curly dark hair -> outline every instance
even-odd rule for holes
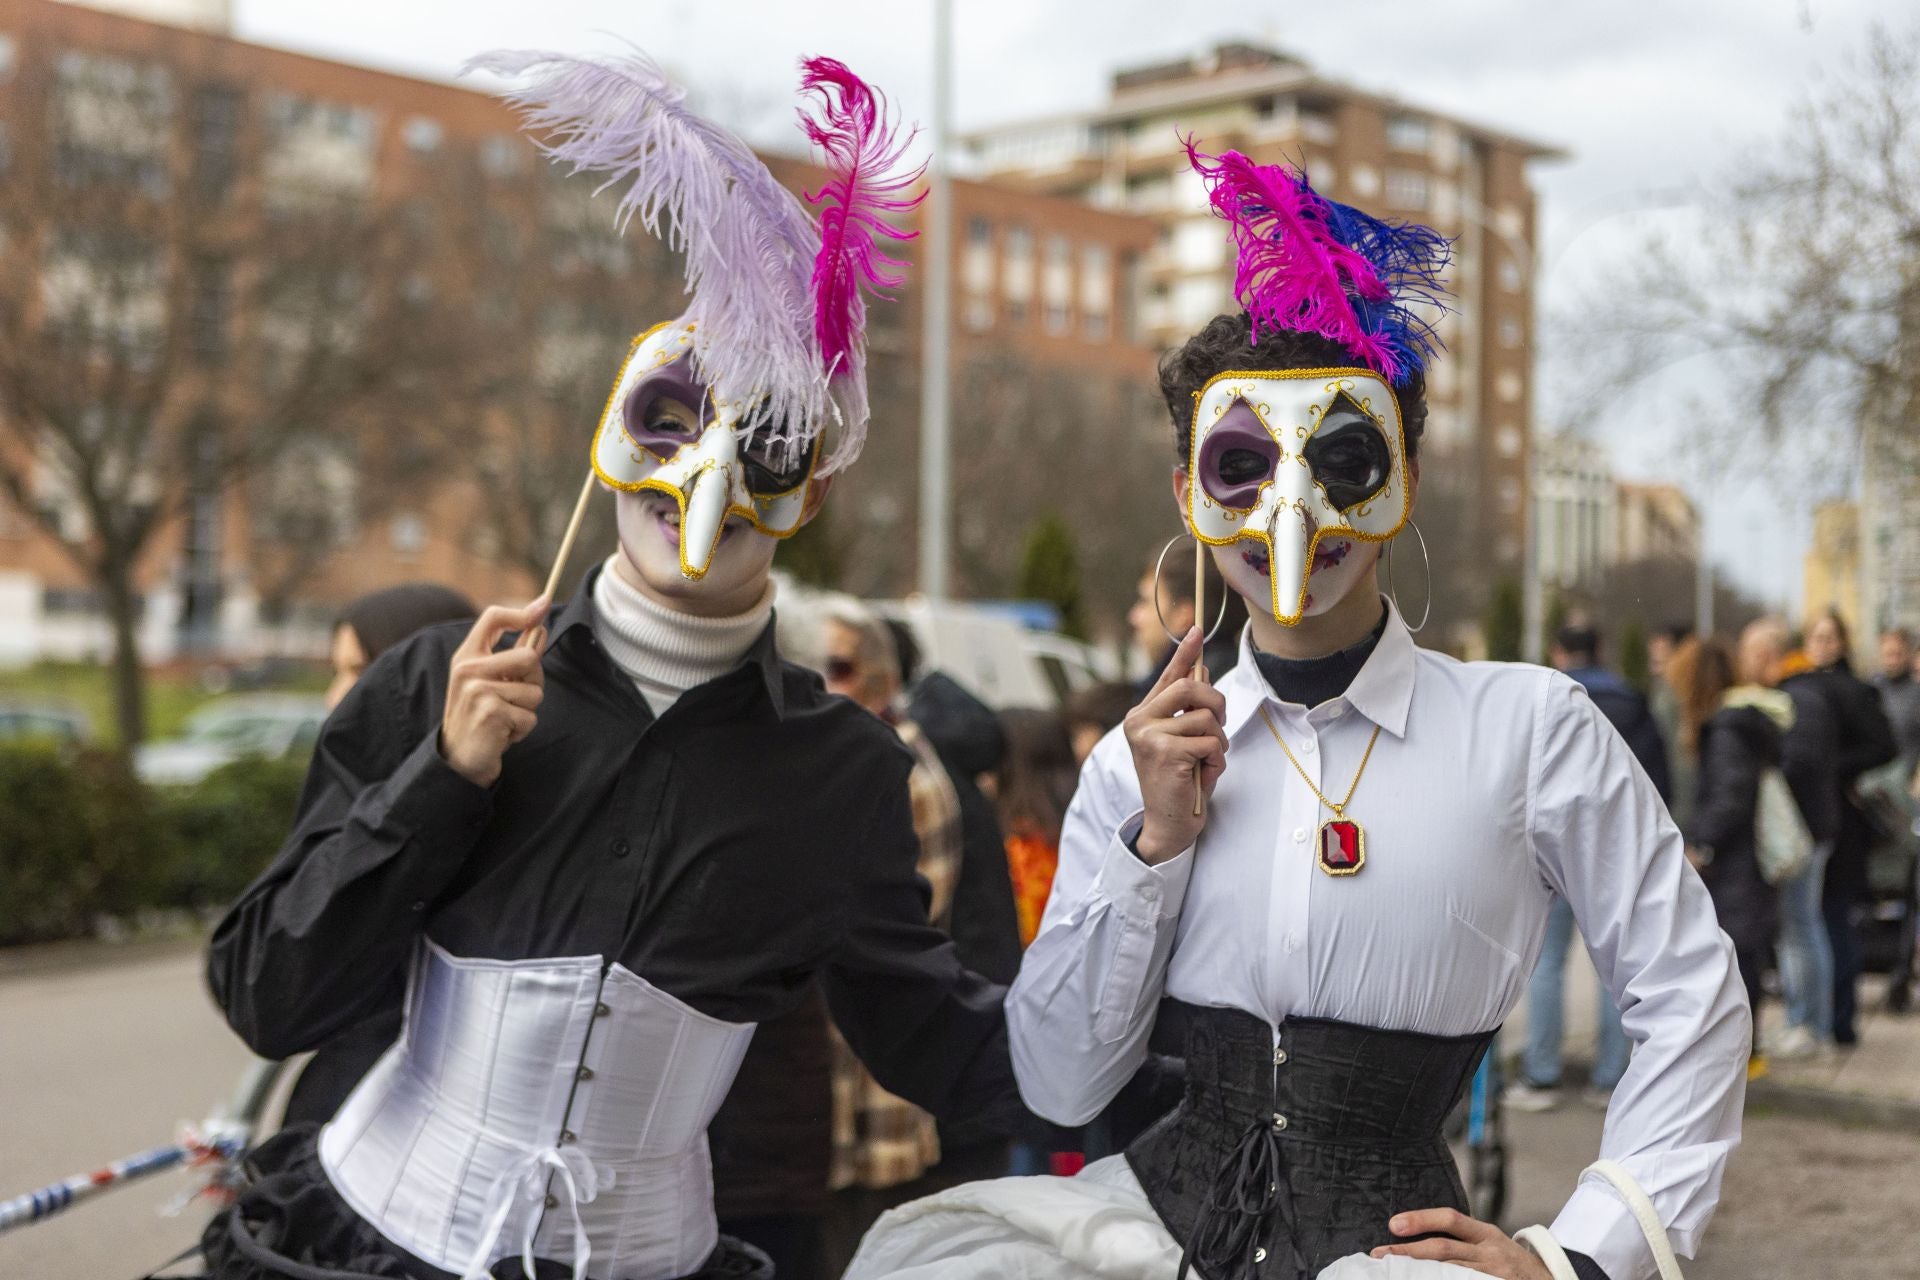
[[[1194,397],[1211,377],[1227,369],[1281,369],[1356,366],[1356,358],[1337,342],[1317,335],[1287,330],[1264,330],[1257,342],[1251,342],[1252,322],[1245,312],[1218,315],[1182,346],[1165,352],[1158,365],[1161,390],[1171,416],[1177,454],[1183,464],[1190,456]],[[1424,376],[1417,371],[1393,390],[1400,412],[1409,463],[1417,458],[1427,416]]]

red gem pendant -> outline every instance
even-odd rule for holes
[[[1358,824],[1349,820],[1337,819],[1322,824],[1319,831],[1319,866],[1326,873],[1333,876],[1348,876],[1359,872],[1365,861],[1364,833]]]

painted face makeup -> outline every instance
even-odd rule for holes
[[[1211,379],[1196,396],[1187,503],[1191,528],[1202,541],[1228,551],[1215,555],[1229,583],[1250,600],[1266,600],[1276,621],[1290,626],[1344,598],[1379,556],[1378,547],[1406,524],[1411,499],[1398,405],[1385,381],[1370,369],[1332,369],[1224,372]]]
[[[766,433],[747,434],[741,428],[751,402],[730,400],[715,387],[702,382],[692,368],[692,330],[675,322],[657,326],[635,340],[597,429],[591,457],[595,474],[610,487],[625,492],[655,491],[672,499],[677,509],[674,525],[680,572],[691,581],[704,577],[733,516],[773,539],[788,538],[800,528],[818,460],[818,439],[795,456],[765,443]]]

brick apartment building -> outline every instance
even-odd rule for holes
[[[49,0],[0,0],[0,162],[19,176],[33,149],[9,144],[51,130],[57,152],[163,203],[192,201],[226,231],[225,276],[193,276],[178,320],[239,346],[264,323],[231,299],[256,237],[299,201],[352,199],[392,212],[422,243],[404,286],[492,318],[495,345],[474,351],[463,374],[498,371],[500,386],[462,443],[405,450],[310,441],[237,484],[210,473],[144,551],[137,570],[142,651],[147,658],[318,651],[334,611],[357,593],[410,578],[447,581],[484,600],[527,596],[577,489],[588,434],[627,336],[676,308],[679,264],[645,234],[616,235],[608,205],[540,161],[504,105],[483,92],[306,57],[225,37],[219,0],[144,0],[166,23]],[[953,183],[954,586],[964,596],[1010,593],[1027,531],[1046,509],[1099,509],[1076,527],[1085,593],[1097,630],[1115,626],[1141,567],[1178,524],[1166,481],[1173,454],[1152,371],[1157,350],[1225,305],[1225,241],[1171,145],[1176,121],[1264,159],[1301,153],[1333,196],[1432,220],[1461,239],[1461,312],[1442,325],[1451,352],[1432,386],[1434,452],[1462,458],[1500,563],[1517,569],[1530,405],[1532,199],[1523,168],[1542,148],[1335,85],[1283,56],[1233,45],[1209,60],[1120,73],[1111,106],[1081,118],[973,138],[983,175]],[[913,278],[897,300],[871,309],[873,431],[863,463],[841,480],[809,553],[840,586],[868,595],[904,594],[915,584],[921,317]],[[0,662],[99,656],[109,642],[99,591],[33,514],[50,515],[69,541],[85,538],[86,519],[53,466],[32,467],[31,511],[0,503]],[[775,173],[796,190],[817,187],[820,174],[803,160],[770,156]],[[31,259],[16,236],[13,262],[44,273],[51,258]],[[195,375],[217,386],[223,366],[206,357]],[[1036,153],[1039,137],[1072,142],[1056,156]],[[33,75],[46,78],[46,103],[27,102]],[[414,423],[395,420],[384,436],[406,441]],[[604,501],[593,550],[608,537]]]
[[[1378,215],[1424,221],[1456,239],[1455,310],[1438,324],[1447,349],[1429,382],[1428,447],[1474,521],[1456,532],[1486,550],[1499,571],[1517,576],[1522,570],[1532,414],[1536,202],[1527,165],[1560,153],[1521,137],[1346,84],[1281,51],[1233,42],[1206,54],[1117,72],[1107,102],[1090,110],[980,130],[965,138],[975,171],[988,182],[1087,201],[1095,207],[1149,217],[1158,231],[1152,248],[1135,263],[1139,336],[1152,346],[1174,342],[1228,306],[1232,267],[1228,246],[1180,143],[1187,133],[1209,154],[1236,148],[1258,161],[1302,163],[1320,192]],[[1023,300],[1005,282],[1030,276],[1028,244],[1000,242],[1002,273],[997,298],[983,269],[963,282],[963,315],[971,325],[987,328]]]
[[[515,352],[474,352],[474,361],[513,359],[519,382],[544,388],[541,410],[560,419],[533,433],[511,395],[490,406],[484,442],[447,458],[415,453],[402,463],[366,464],[366,452],[307,443],[239,484],[212,478],[152,540],[137,564],[141,649],[146,659],[319,651],[334,611],[359,592],[414,578],[455,583],[477,599],[521,599],[535,589],[537,563],[577,490],[591,425],[627,336],[676,308],[679,264],[646,235],[613,233],[610,202],[590,200],[591,182],[560,180],[519,134],[515,116],[491,95],[240,42],[222,34],[219,4],[159,6],[166,23],[49,0],[0,0],[0,165],[13,139],[50,131],[54,157],[92,156],[91,169],[163,203],[196,200],[236,246],[217,281],[194,274],[179,319],[236,343],[263,318],[244,314],[224,286],[250,269],[248,244],[294,200],[350,198],[393,210],[425,235],[413,290],[454,290],[517,335]],[[1127,305],[1127,275],[1154,240],[1150,221],[1050,197],[960,182],[953,192],[958,225],[1031,238],[1050,259],[1035,272],[1036,306],[989,331],[956,323],[955,427],[958,584],[975,594],[1005,593],[1028,514],[1015,503],[1042,497],[1048,466],[1003,467],[1009,439],[1114,455],[1108,437],[1149,449],[1159,428],[1142,388],[1153,364]],[[914,573],[920,320],[912,287],[872,311],[875,427],[868,453],[831,505],[842,585],[878,595],[910,591]],[[100,657],[111,642],[98,589],[32,512],[0,502],[0,662]],[[85,542],[88,520],[52,465],[29,466],[32,505],[71,541]],[[1125,562],[1107,575],[1116,593],[1132,581],[1147,533],[1132,537],[1124,513],[1086,551]],[[519,548],[488,512],[524,506],[539,517]],[[799,159],[769,158],[795,188],[817,187],[820,173]],[[30,238],[14,243],[19,269],[46,272],[53,258],[23,255]],[[1060,421],[1075,416],[1098,438],[1061,437]],[[194,375],[217,384],[221,361],[208,355]],[[31,102],[29,67],[46,83],[46,103]],[[1170,506],[1141,519],[1150,532],[1171,523]],[[957,272],[969,270],[965,240],[955,247]]]

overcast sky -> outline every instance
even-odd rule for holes
[[[1341,0],[1308,5],[1240,0],[1105,0],[961,0],[956,4],[955,119],[962,128],[1100,103],[1113,67],[1196,51],[1222,38],[1261,38],[1302,55],[1327,74],[1566,148],[1572,158],[1536,170],[1543,211],[1542,318],[1550,323],[1628,242],[1628,214],[1680,204],[1739,150],[1775,134],[1817,70],[1832,67],[1866,40],[1873,24],[1910,22],[1911,0],[1623,0],[1604,5],[1544,5],[1535,0]],[[711,110],[765,145],[782,135],[798,57],[829,52],[883,85],[913,118],[930,114],[932,60],[929,0],[842,0],[832,5],[745,0],[678,6],[643,0],[556,0],[506,6],[427,0],[237,0],[236,26],[241,37],[427,77],[449,78],[469,54],[494,47],[546,47],[570,52],[611,51],[622,37],[646,48],[691,85]],[[1708,512],[1710,553],[1743,586],[1781,605],[1797,602],[1812,494],[1695,465],[1675,476],[1665,457],[1677,427],[1645,396],[1601,428],[1623,477],[1680,479]],[[1536,407],[1538,427],[1572,415],[1546,395]],[[1546,361],[1572,359],[1548,345]]]

